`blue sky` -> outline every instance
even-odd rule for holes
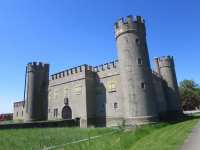
[[[154,56],[173,55],[175,59],[178,80],[189,79],[193,79],[200,84],[199,62],[200,56],[199,48],[200,40],[199,36],[200,34],[200,1],[196,0],[140,0],[5,0],[0,2],[0,68],[1,72],[0,83],[0,113],[12,112],[12,102],[22,100],[23,96],[25,67],[28,62],[35,61],[41,61],[51,63],[51,73],[82,64],[86,64],[97,65],[117,58],[113,28],[114,23],[120,16],[135,15],[141,15],[146,19],[147,33],[147,38],[151,62]]]

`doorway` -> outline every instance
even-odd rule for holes
[[[72,111],[70,107],[68,106],[64,106],[62,110],[62,118],[65,119],[72,119]]]

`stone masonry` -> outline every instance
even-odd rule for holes
[[[34,62],[27,65],[28,68],[25,101],[14,103],[14,119],[17,120],[31,121],[50,120],[72,119],[79,118],[81,127],[96,126],[104,126],[108,127],[113,126],[118,126],[123,124],[128,125],[142,124],[154,121],[171,116],[178,116],[181,112],[180,102],[177,82],[175,70],[174,60],[172,56],[165,56],[153,59],[156,67],[154,71],[151,70],[147,45],[145,23],[143,18],[139,16],[134,17],[128,16],[129,17],[119,19],[114,26],[116,43],[118,51],[118,60],[106,63],[95,67],[87,65],[83,65],[69,69],[50,75],[49,80],[48,77],[49,71],[48,64],[36,63]]]

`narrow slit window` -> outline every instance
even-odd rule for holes
[[[141,83],[141,88],[144,89],[146,88],[146,86],[144,82]]]
[[[138,58],[138,64],[141,65],[143,64],[142,58]]]
[[[140,39],[136,39],[136,44],[138,45],[142,44],[141,43]]]

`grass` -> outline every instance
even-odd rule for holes
[[[134,129],[119,129],[119,130],[108,128],[92,128],[88,129],[70,128],[46,128],[42,129],[38,128],[32,129],[0,130],[0,149],[5,150],[36,150],[41,149],[45,147],[56,145],[61,145],[65,143],[87,138],[98,135],[104,135],[100,137],[79,143],[66,145],[65,147],[58,147],[57,150],[94,150],[178,150],[183,143],[185,139],[191,131],[198,121],[199,116],[197,116],[184,121],[177,123],[160,123],[148,125],[141,126]],[[106,134],[111,133],[113,134]]]
[[[106,128],[90,129],[70,128],[34,128],[32,129],[16,129],[4,130],[0,130],[0,150],[36,150],[55,145],[59,145],[67,142],[74,141],[82,139],[87,138],[90,136],[93,136],[106,133],[107,132],[113,131],[113,129]]]

